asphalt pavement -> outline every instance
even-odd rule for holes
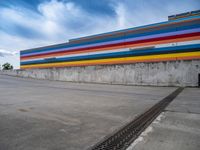
[[[132,120],[137,116],[144,112],[156,103],[168,95],[177,88],[171,87],[156,87],[134,86],[113,85],[97,84],[90,84],[54,81],[42,80],[14,77],[4,75],[0,75],[0,150],[83,150],[88,148],[104,138],[106,136]]]
[[[186,88],[172,102],[165,110],[142,134],[129,148],[128,150],[200,150],[200,88]]]

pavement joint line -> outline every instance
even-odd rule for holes
[[[89,148],[87,149],[90,150],[126,150],[139,136],[158,116],[162,113],[169,104],[170,103],[182,92],[184,88],[182,87],[180,87],[178,88],[170,94],[157,103],[148,110],[134,119],[134,120],[125,125],[112,133],[105,137],[97,143]]]

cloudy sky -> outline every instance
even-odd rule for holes
[[[13,64],[15,68],[19,68],[19,51],[25,49],[65,42],[69,40],[68,39],[111,31],[159,22],[167,20],[167,16],[194,10],[200,9],[200,0],[0,0],[0,63],[1,65],[6,62]]]

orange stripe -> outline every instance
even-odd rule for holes
[[[78,54],[89,52],[93,52],[107,50],[109,51],[110,50],[124,48],[132,48],[142,46],[152,46],[158,44],[163,44],[175,42],[180,42],[189,41],[196,40],[200,40],[200,36],[193,36],[195,37],[180,38],[176,39],[172,39],[168,40],[158,41],[143,43],[141,45],[141,43],[129,45],[124,46],[124,45],[112,47],[106,48],[102,48],[89,50],[79,51],[69,52],[65,52],[57,54],[49,54],[41,56],[34,56],[26,58],[21,58],[21,60],[25,60],[37,58],[43,58],[53,56],[51,57],[59,56],[63,56],[67,54],[76,54],[80,53]]]
[[[164,44],[178,42],[183,42],[187,41],[200,40],[200,36],[194,36],[196,37],[191,37],[183,38],[173,39],[161,41],[149,42],[150,43],[137,44],[129,45],[129,47],[135,46],[133,47],[144,46],[148,46],[153,45]]]
[[[122,31],[107,33],[100,35],[85,37],[76,39],[72,39],[71,42],[76,43],[78,43],[88,41],[100,39],[103,39],[110,36],[115,35],[113,36],[118,36],[122,34],[128,34],[126,33],[130,34],[131,32],[131,34],[139,31],[139,32],[144,30],[147,31],[157,28],[155,29],[159,29],[166,26],[177,25],[189,22],[195,21],[198,20],[196,21],[200,20],[199,18],[194,18],[189,20],[184,20],[177,22],[173,22],[165,24],[157,25],[150,26],[146,27],[143,27],[138,29],[134,29],[126,31]]]
[[[168,58],[157,58],[149,60],[137,60],[125,61],[127,60],[121,61],[115,61],[109,62],[93,63],[87,63],[81,64],[75,65],[77,64],[71,65],[66,65],[68,64],[63,65],[59,65],[53,66],[58,68],[65,67],[71,67],[86,66],[101,65],[110,65],[125,64],[135,63],[148,62],[156,62],[169,61],[184,60],[189,60],[200,59],[200,56],[186,56],[184,57]],[[40,68],[52,68],[51,66],[47,67],[36,66],[34,67],[28,67],[25,69]]]

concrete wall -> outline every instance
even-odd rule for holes
[[[198,86],[198,75],[200,72],[200,60],[191,60],[189,61],[175,61],[169,62],[147,63],[138,63],[126,65],[95,66],[79,67],[60,68],[46,69],[19,70],[7,71],[1,71],[1,74],[13,75],[14,76],[27,77],[41,79],[55,80],[68,81],[79,82],[102,83],[114,84],[135,85],[142,85],[165,86]]]

